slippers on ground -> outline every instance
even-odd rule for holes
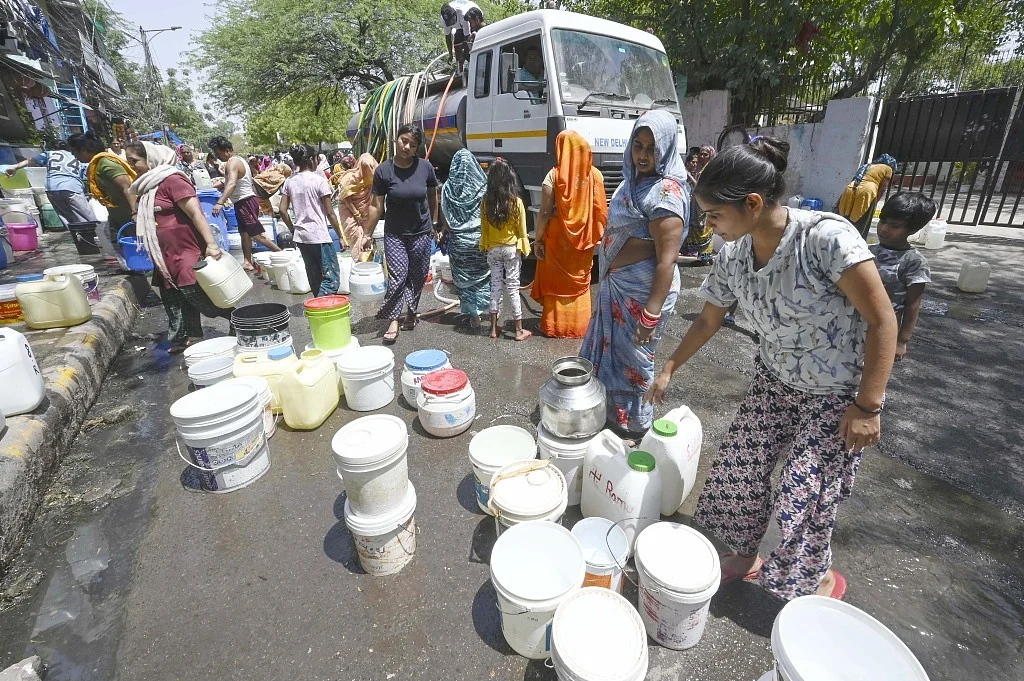
[[[739,581],[757,582],[759,571],[763,564],[763,560],[758,556],[752,569],[746,573],[734,572],[727,570],[723,567],[721,571],[722,576],[720,584],[724,585]],[[736,554],[730,553],[719,553],[720,560]]]
[[[385,332],[382,337],[382,342],[386,345],[393,345],[397,340],[399,336],[399,331],[397,330],[392,332]]]
[[[418,317],[413,317],[411,318],[407,316],[401,323],[401,330],[412,331],[418,323]]]

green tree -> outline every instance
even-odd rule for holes
[[[676,0],[568,0],[572,8],[644,28],[652,27],[667,47],[674,71],[686,76],[689,90],[728,88],[741,102],[768,88],[789,82],[830,78],[848,83],[836,94],[841,97],[859,93],[886,71],[894,92],[900,92],[927,61],[952,45],[972,45],[992,49],[1024,24],[1024,0],[775,0],[759,3],[749,0],[694,0],[682,4]]]
[[[208,92],[224,109],[242,115],[288,101],[289,96],[321,104],[346,101],[347,96],[370,90],[398,76],[422,69],[429,59],[444,50],[438,0],[224,0],[217,5],[208,30],[198,37],[192,63],[198,68],[207,67]],[[504,4],[480,3],[490,21],[506,15],[517,2],[502,0]]]
[[[284,143],[303,142],[315,145],[321,142],[336,142],[346,139],[346,130],[351,111],[346,103],[338,101],[325,102],[315,93],[294,93],[264,106],[246,117],[246,131],[251,144],[263,147],[275,147]]]

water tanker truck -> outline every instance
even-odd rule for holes
[[[603,173],[609,199],[622,178],[622,160],[635,119],[655,107],[671,112],[679,123],[679,153],[686,154],[686,139],[666,50],[655,35],[617,23],[581,14],[552,10],[538,10],[519,14],[485,26],[476,35],[464,77],[433,77],[429,70],[392,81],[371,93],[361,111],[353,116],[347,130],[356,152],[370,151],[379,159],[391,155],[395,129],[409,121],[420,125],[424,132],[424,149],[443,180],[455,151],[467,147],[486,169],[497,155],[510,162],[517,172],[531,225],[540,205],[541,182],[555,163],[555,139],[562,130],[575,130],[592,146],[594,163]],[[531,51],[540,51],[540,74],[524,69]],[[537,71],[536,53],[530,65]]]

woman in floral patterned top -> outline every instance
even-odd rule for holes
[[[729,306],[737,302],[761,339],[753,383],[721,445],[698,502],[695,520],[736,550],[722,558],[723,582],[744,579],[756,582],[783,600],[816,593],[841,599],[847,581],[832,568],[831,537],[839,502],[850,495],[863,448],[878,443],[884,391],[893,363],[896,340],[896,319],[868,247],[850,223],[836,215],[791,209],[779,204],[789,145],[771,138],[756,138],[748,145],[730,148],[713,160],[703,172],[693,193],[714,231],[727,241],[700,290],[707,304],[663,368],[646,400],[661,401],[674,371],[695,354],[721,326]],[[767,529],[773,504],[781,534],[780,544],[762,561],[757,552]],[[771,473],[781,457],[784,461],[778,488],[772,491]]]
[[[623,161],[623,180],[613,194],[600,251],[600,283],[593,314],[579,353],[594,364],[596,374],[607,389],[608,423],[625,436],[639,439],[653,424],[653,406],[642,401],[654,377],[654,353],[678,296],[680,281],[676,260],[685,232],[690,193],[685,166],[677,148],[678,125],[674,117],[663,109],[646,113],[636,121]]]

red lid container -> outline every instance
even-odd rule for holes
[[[337,308],[341,308],[349,306],[349,297],[342,295],[328,295],[330,296],[316,297],[307,300],[304,304],[304,309],[312,311],[325,311]]]
[[[427,374],[422,380],[420,385],[423,391],[434,395],[441,396],[456,393],[463,389],[470,383],[467,375],[464,371],[456,369],[442,369]]]

